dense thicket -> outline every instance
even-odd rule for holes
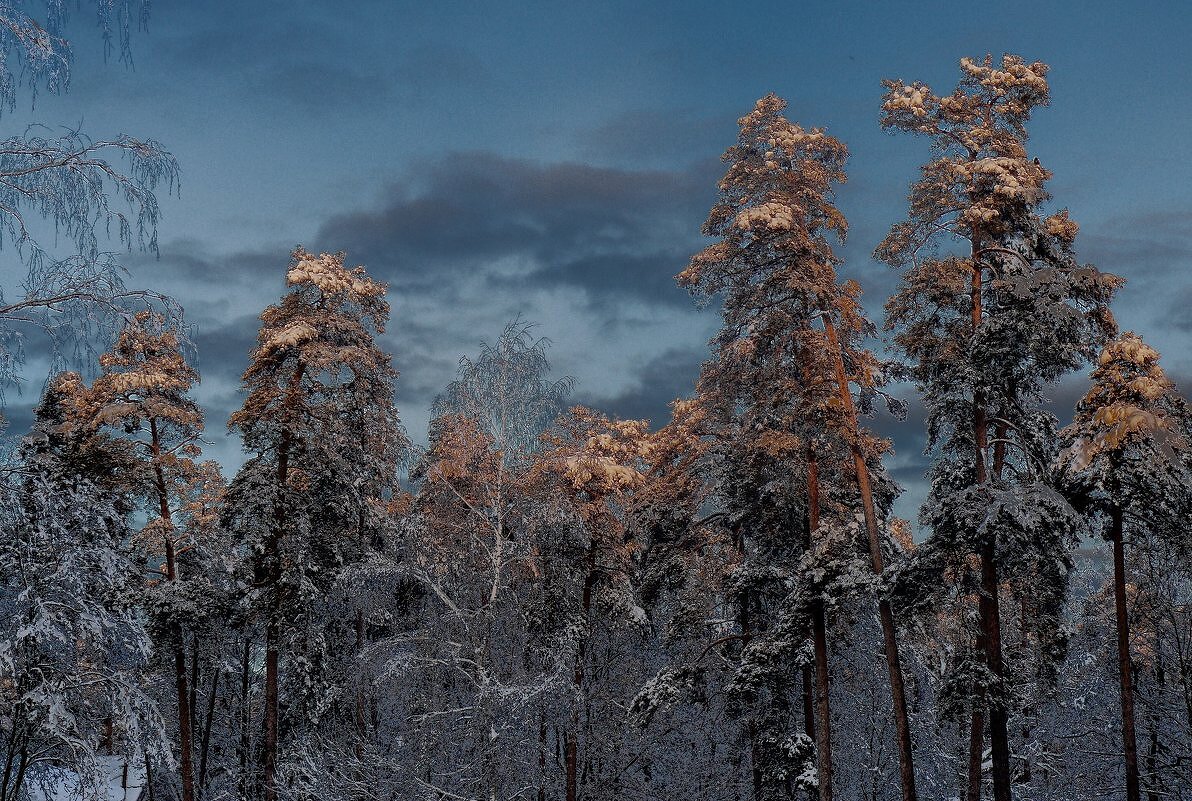
[[[678,283],[721,310],[722,324],[691,397],[676,400],[664,426],[568,405],[572,381],[552,377],[544,338],[518,320],[468,358],[435,402],[426,448],[410,444],[396,409],[397,371],[379,343],[389,316],[386,287],[340,255],[295,250],[278,272],[285,294],[265,310],[231,426],[248,457],[229,482],[202,454],[203,415],[189,393],[199,379],[173,317],[114,286],[92,297],[94,266],[59,262],[73,304],[115,332],[88,375],[66,371],[48,383],[34,423],[4,466],[0,504],[0,800],[136,796],[187,801],[305,799],[777,801],[781,799],[1192,798],[1192,414],[1139,335],[1118,333],[1108,305],[1123,280],[1077,261],[1075,221],[1049,207],[1048,172],[1025,148],[1031,112],[1050,101],[1046,66],[1008,55],[1000,62],[963,60],[958,88],[943,96],[918,83],[886,82],[882,125],[931,139],[932,157],[911,190],[909,214],[877,248],[902,278],[886,307],[893,343],[890,360],[871,349],[876,332],[836,250],[848,227],[833,193],[845,179],[846,146],[825,131],[791,122],[782,99],[769,94],[744,116],[703,232],[712,240],[678,276]],[[926,410],[932,483],[916,531],[891,513],[900,489],[882,466],[889,444],[863,426],[897,378],[913,380]],[[1090,385],[1064,429],[1046,402],[1057,381],[1092,364]],[[2,336],[15,336],[12,307],[0,307],[0,368],[14,366]],[[96,333],[44,315],[43,330]]]

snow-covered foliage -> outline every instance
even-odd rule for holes
[[[6,748],[1,790],[14,799],[34,780],[56,766],[68,766],[87,787],[105,783],[103,755],[117,749],[139,761],[162,752],[163,733],[155,704],[142,687],[151,647],[136,601],[136,567],[128,546],[130,500],[119,476],[128,458],[116,444],[78,425],[73,415],[79,383],[69,375],[55,383],[42,402],[33,431],[26,437],[21,453],[22,466],[0,490],[0,617],[5,623],[0,639],[0,692],[6,712],[0,719]]]

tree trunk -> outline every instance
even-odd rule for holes
[[[1120,685],[1123,747],[1126,779],[1126,801],[1140,801],[1139,775],[1137,759],[1132,670],[1130,654],[1130,639],[1126,592],[1123,525],[1123,513],[1120,507],[1114,507],[1111,511],[1111,538],[1113,551],[1115,607]]]
[[[830,314],[824,314],[822,318],[831,351],[834,357],[838,393],[844,408],[850,428],[848,432],[858,488],[862,500],[871,564],[874,574],[880,576],[884,570],[880,536],[868,467],[859,443],[859,424],[844,365],[842,349]],[[888,669],[900,767],[900,787],[903,801],[916,801],[912,740],[905,696],[905,685],[900,660],[895,623],[891,605],[888,599],[880,598],[878,602],[879,619],[881,624],[885,657]]]
[[[996,539],[996,534],[991,533],[981,547],[981,595],[979,606],[981,632],[985,648],[986,665],[990,673],[996,680],[1001,680],[1003,674]],[[989,734],[992,756],[992,775],[994,801],[1011,801],[1007,711],[1001,698],[987,699]],[[985,394],[978,390],[973,394],[973,418],[975,482],[978,486],[986,484],[988,479],[986,460],[988,445],[988,424]],[[975,338],[983,320],[983,268],[977,257],[980,247],[980,231],[974,226],[972,234],[971,330]],[[970,753],[970,766],[979,758]]]
[[[832,801],[833,768],[831,749],[831,731],[827,640],[825,611],[822,602],[816,600],[811,611],[816,672],[816,719],[817,729],[816,746],[820,801]],[[819,526],[819,500],[818,467],[814,448],[809,445],[807,458],[808,482],[808,516],[810,535],[813,541]]]
[[[578,801],[578,745],[577,741],[580,718],[579,704],[582,699],[584,685],[588,621],[592,600],[592,595],[597,577],[596,565],[597,545],[594,535],[589,544],[586,559],[586,571],[581,601],[581,608],[585,630],[578,645],[574,675],[574,684],[576,691],[576,701],[571,713],[569,729],[565,736],[566,801]]]
[[[179,734],[180,766],[180,775],[182,787],[182,801],[194,801],[194,780],[190,693],[188,689],[185,638],[181,625],[175,623],[171,628],[174,654]],[[179,580],[177,567],[172,520],[168,490],[162,466],[162,451],[156,419],[151,417],[149,421],[151,439],[150,443],[160,516],[165,525],[165,535],[164,548],[166,560],[166,580],[172,582]]]
[[[213,666],[211,687],[205,719],[201,737],[199,767],[196,788],[196,797],[201,799],[206,783],[206,773],[211,733],[218,689],[219,671],[218,666]]]
[[[251,749],[251,712],[249,691],[250,687],[250,669],[251,641],[246,634],[244,642],[241,678],[241,725],[239,751],[240,763],[239,792],[241,798],[247,800],[250,796],[249,765]]]
[[[280,582],[280,537],[285,524],[284,491],[288,475],[289,444],[290,440],[289,431],[282,433],[277,470],[277,484],[278,498],[274,526],[266,539],[264,553],[266,584],[273,592],[270,601],[272,606],[268,609],[265,636],[265,667],[262,784],[264,792],[264,801],[276,801],[277,792],[275,783],[278,734],[279,681],[280,599],[277,595]]]
[[[969,756],[967,778],[966,801],[981,801],[982,773],[984,750],[984,727],[985,721],[983,700],[974,691],[973,706],[970,719],[968,752]]]
[[[263,736],[263,788],[265,801],[276,801],[276,787],[275,783],[278,721],[278,669],[279,663],[278,638],[278,628],[275,622],[270,620],[266,628],[266,651],[264,701],[265,706]]]
[[[810,665],[804,665],[801,670],[802,676],[802,700],[804,723],[804,730],[810,740],[814,743],[816,739],[813,687],[814,678],[812,669]]]
[[[182,801],[194,801],[194,778],[192,754],[191,728],[190,724],[191,716],[188,691],[185,647],[181,641],[181,634],[179,630],[174,651],[175,673],[175,681],[177,692],[180,741],[179,745],[181,753],[180,770],[182,786]]]
[[[264,801],[276,801],[276,768],[278,739],[280,618],[282,614],[281,581],[282,576],[280,546],[287,525],[286,504],[286,489],[288,482],[288,467],[293,439],[293,432],[286,426],[281,431],[277,451],[275,522],[265,540],[262,557],[264,565],[263,577],[271,606],[266,611],[265,652],[265,668],[262,785],[264,792]],[[289,381],[285,405],[288,410],[296,408],[305,366],[299,363]]]
[[[1004,676],[1002,657],[999,592],[995,542],[991,536],[983,546],[981,556],[982,574],[981,615],[989,671],[999,684]],[[989,731],[992,759],[992,778],[995,801],[1011,801],[1010,755],[1008,741],[1008,713],[1004,700],[999,693],[988,703]]]

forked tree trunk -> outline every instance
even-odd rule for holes
[[[872,571],[880,577],[884,570],[880,536],[868,467],[859,442],[859,424],[843,361],[843,355],[835,327],[829,314],[824,314],[822,318],[831,351],[834,358],[838,391],[850,429],[848,433],[858,488],[862,500]],[[903,801],[916,801],[915,779],[912,741],[905,694],[905,685],[900,660],[895,623],[891,605],[887,598],[879,598],[878,609],[891,690],[892,707],[899,757],[901,794]]]
[[[816,670],[816,719],[817,729],[816,746],[820,801],[833,801],[833,768],[831,746],[831,720],[830,715],[828,655],[825,612],[822,602],[816,600],[811,609],[813,641]],[[808,516],[810,535],[813,541],[819,526],[819,499],[818,466],[813,446],[809,446],[807,459],[808,483]]]
[[[1126,781],[1126,801],[1140,801],[1140,789],[1137,756],[1132,669],[1130,654],[1130,636],[1126,592],[1124,548],[1123,513],[1120,507],[1114,507],[1111,511],[1111,540],[1113,549],[1115,606],[1121,704],[1123,749]]]

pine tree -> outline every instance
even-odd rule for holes
[[[597,628],[603,628],[607,639],[617,627],[646,623],[644,610],[637,603],[636,581],[638,544],[632,537],[625,511],[632,503],[633,492],[643,483],[643,471],[653,446],[646,421],[612,420],[585,407],[574,407],[543,437],[548,447],[537,467],[548,475],[548,494],[563,507],[557,517],[573,521],[563,528],[569,536],[556,547],[570,555],[558,580],[565,588],[558,599],[568,608],[562,613],[571,642],[573,694],[564,731],[565,800],[580,799],[581,765],[591,784],[600,783],[602,778],[591,753],[580,754],[581,733],[594,731],[600,720],[617,716],[616,707],[600,709],[594,701],[594,641]],[[583,747],[594,752],[598,744],[593,737]],[[630,673],[629,665],[622,659],[619,672]]]
[[[855,282],[838,283],[831,237],[843,238],[848,225],[833,201],[833,186],[844,181],[845,146],[819,129],[806,130],[781,116],[786,102],[770,94],[742,119],[739,143],[724,154],[730,168],[720,184],[721,198],[704,225],[704,233],[720,240],[697,255],[678,281],[706,297],[723,293],[725,327],[714,343],[718,357],[701,374],[700,391],[718,399],[722,417],[756,452],[734,456],[764,469],[749,479],[772,491],[782,473],[804,476],[782,517],[750,524],[772,528],[771,536],[790,537],[791,517],[804,519],[805,534],[782,545],[792,557],[811,559],[804,571],[851,572],[854,562],[844,520],[853,518],[845,509],[841,519],[826,519],[823,481],[828,478],[860,496],[873,572],[882,573],[884,540],[870,479],[883,445],[859,429],[850,383],[856,382],[867,405],[882,379],[879,362],[859,344],[872,327],[860,313]],[[820,798],[831,798],[832,771],[825,604],[827,587],[807,588],[804,598],[814,653],[816,728],[808,727],[818,746]],[[880,603],[898,734],[904,798],[914,798],[913,762],[893,616],[888,601]],[[745,487],[737,515],[760,514],[749,509],[774,503]],[[735,482],[747,474],[740,466],[730,472]],[[742,608],[754,603],[742,595]],[[761,555],[774,546],[758,546]]]
[[[281,712],[281,656],[289,658],[289,727],[317,719],[333,701],[324,668],[328,647],[316,609],[342,566],[360,553],[360,513],[385,501],[397,478],[397,461],[407,444],[393,402],[395,371],[375,341],[389,319],[384,285],[369,278],[362,267],[345,269],[342,254],[314,255],[299,247],[292,254],[285,281],[292,290],[262,313],[258,343],[242,381],[247,394],[243,407],[233,414],[228,425],[241,433],[250,457],[229,489],[229,523],[250,550],[254,589],[253,605],[265,623],[265,696],[262,787],[266,801],[276,799]]]
[[[147,480],[148,522],[139,537],[151,554],[160,555],[165,591],[153,600],[153,608],[173,656],[179,738],[178,748],[183,801],[195,799],[194,750],[186,652],[187,621],[200,620],[202,597],[181,588],[180,554],[193,548],[188,527],[176,523],[196,483],[204,475],[195,460],[200,452],[197,444],[202,431],[202,412],[188,394],[199,374],[185,362],[176,333],[166,328],[162,317],[142,310],[125,327],[111,350],[100,357],[101,375],[83,397],[88,425],[123,432],[135,446],[135,457]]]
[[[1108,523],[1103,534],[1111,544],[1126,793],[1127,801],[1140,801],[1140,788],[1135,715],[1135,684],[1132,673],[1130,616],[1127,609],[1126,520],[1135,543],[1149,536],[1174,546],[1186,538],[1181,526],[1190,508],[1188,491],[1192,478],[1187,458],[1188,409],[1158,363],[1160,354],[1130,331],[1106,345],[1092,374],[1092,387],[1077,405],[1073,423],[1061,433],[1067,445],[1060,456],[1060,469],[1064,472],[1067,486],[1079,506]]]
[[[961,575],[968,553],[979,555],[979,629],[975,645],[982,665],[972,667],[972,691],[980,697],[971,711],[968,801],[979,799],[986,710],[988,706],[994,797],[999,801],[1010,799],[1009,698],[1003,650],[999,589],[1004,581],[1018,582],[1015,591],[1033,605],[1031,617],[1040,623],[1057,622],[1066,582],[1067,548],[1076,524],[1070,508],[1048,485],[1045,466],[1054,447],[1054,420],[1039,409],[1045,387],[1091,358],[1115,326],[1106,304],[1122,281],[1076,261],[1072,248],[1078,228],[1065,211],[1043,218],[1040,211],[1050,173],[1026,153],[1026,126],[1034,109],[1049,102],[1046,65],[1007,54],[998,67],[991,60],[961,60],[962,80],[953,94],[937,96],[925,84],[885,81],[882,127],[928,136],[939,155],[923,167],[921,180],[911,188],[909,220],[896,225],[877,250],[877,256],[904,271],[901,289],[887,306],[888,321],[920,387],[928,413],[929,447],[937,452],[929,500],[921,515],[933,535],[915,561],[937,577],[945,563]],[[1054,643],[1058,632],[1039,632],[1044,641]],[[948,252],[953,240],[966,243],[962,251]],[[930,595],[929,580],[917,586]]]

